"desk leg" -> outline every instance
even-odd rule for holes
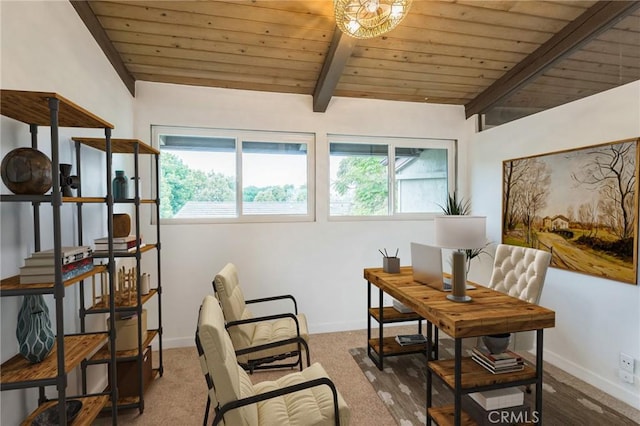
[[[543,424],[542,419],[542,395],[543,373],[543,329],[538,329],[536,333],[537,340],[536,341],[536,382],[535,409],[537,413],[537,424]]]
[[[455,349],[454,372],[454,381],[455,385],[454,390],[454,426],[461,426],[461,408],[462,388],[461,381],[462,349],[462,338],[455,338]]]
[[[426,321],[427,333],[426,355],[427,357],[426,380],[426,404],[427,418],[426,425],[430,425],[432,419],[429,414],[429,409],[432,405],[432,373],[429,367],[429,361],[434,359],[432,356],[434,343],[432,339],[432,323],[428,320]]]
[[[366,314],[367,318],[367,353],[370,359],[372,358],[371,353],[372,349],[370,344],[371,338],[371,316],[369,312],[371,305],[371,282],[367,280],[367,310]]]
[[[378,325],[379,327],[379,365],[378,367],[381,372],[383,369],[384,356],[383,341],[384,315],[383,317],[383,295],[384,293],[382,289],[379,289],[379,316],[380,320]]]

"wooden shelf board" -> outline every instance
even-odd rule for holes
[[[131,139],[111,138],[111,145],[112,153],[123,153],[134,154],[135,150],[135,145],[137,144],[139,148],[139,154],[161,154],[158,150],[138,139]],[[72,140],[102,151],[106,151],[106,138],[72,137]]]
[[[432,407],[428,409],[428,413],[432,416],[433,420],[440,426],[449,425],[454,425],[454,405],[446,405],[448,406],[436,407]],[[461,425],[466,426],[473,426],[478,424],[464,411],[461,411]]]
[[[16,355],[5,362],[0,366],[0,383],[4,384],[14,384],[29,380],[39,380],[55,378],[58,374],[57,365],[57,343],[49,355],[40,363],[32,364],[19,354]],[[64,340],[65,344],[65,372],[67,373],[80,364],[81,361],[87,357],[107,341],[108,335],[105,331],[105,333],[95,333],[80,335],[65,336]]]
[[[114,252],[115,257],[128,257],[135,256],[136,250],[131,252]],[[105,251],[93,251],[93,258],[107,258],[109,254]],[[148,243],[140,249],[140,253],[144,253],[151,250],[155,249],[157,246],[157,244],[148,244]]]
[[[78,397],[72,399],[82,401],[83,404],[81,410],[70,426],[91,426],[99,414],[102,409],[107,403],[109,399],[108,395],[99,395],[101,396],[87,397]],[[52,400],[43,404],[21,423],[21,426],[30,426],[35,418],[35,417],[48,408],[57,404],[57,400]]]
[[[535,379],[535,368],[525,362],[524,370],[508,373],[494,374],[487,370],[476,362],[470,357],[465,357],[462,361],[462,389],[468,389],[474,387],[508,383],[521,380]],[[454,359],[448,359],[446,360],[430,361],[428,365],[432,369],[433,373],[440,377],[449,387],[454,388],[455,383],[454,376]]]
[[[392,307],[383,307],[383,313],[384,323],[388,323],[408,321],[417,321],[423,319],[419,315],[413,312],[409,313],[402,313],[398,311]],[[375,307],[369,309],[370,315],[375,318],[378,322],[380,321],[379,308]]]
[[[59,100],[58,125],[62,127],[105,128],[114,129],[113,125],[56,93],[50,92],[43,92],[8,90],[2,89],[0,92],[0,106],[1,114],[27,124],[35,124],[41,126],[51,126],[48,98],[54,98]]]
[[[87,310],[87,314],[91,314],[95,310],[100,310],[109,309],[109,305],[106,300],[101,302],[97,303]],[[157,289],[151,289],[149,293],[145,295],[141,295],[141,304],[145,304],[149,300],[157,293]],[[137,306],[137,302],[135,297],[131,303],[124,303],[116,304],[116,307],[133,307]]]
[[[110,351],[107,344],[104,344],[91,358],[92,361],[106,361],[110,359]],[[158,335],[158,330],[147,330],[147,335],[142,345],[143,349],[148,347],[153,339]],[[116,358],[134,357],[138,355],[138,349],[132,349],[134,350],[120,351],[116,352]]]
[[[383,353],[385,357],[387,356],[405,354],[409,353],[424,352],[426,355],[426,344],[407,345],[403,346],[397,343],[394,336],[383,337]],[[380,354],[380,341],[377,337],[373,339],[369,340],[369,344],[374,350],[378,354]]]
[[[27,289],[54,289],[54,283],[21,284],[20,283],[20,275],[14,275],[16,276],[9,277],[0,281],[0,291],[4,297],[4,295],[19,295]],[[64,281],[64,286],[66,287],[105,271],[107,269],[105,265],[95,265],[92,270],[71,279]]]

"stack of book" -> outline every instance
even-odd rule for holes
[[[398,344],[402,346],[415,345],[420,344],[424,344],[427,342],[425,336],[421,334],[413,334],[411,335],[398,335],[394,338]]]
[[[495,354],[490,353],[488,349],[476,346],[472,350],[472,359],[494,374],[507,373],[522,370],[524,367],[524,361],[521,356],[514,352],[507,350],[503,353]]]
[[[120,253],[135,252],[137,244],[136,235],[130,235],[126,237],[113,237],[113,249],[115,253]],[[109,237],[103,237],[94,240],[95,248],[96,252],[104,253],[108,251],[108,245]],[[140,242],[139,246],[143,248],[142,238],[140,238]]]
[[[54,250],[52,249],[33,253],[31,257],[25,259],[25,266],[20,268],[20,284],[50,283],[55,281],[55,263]],[[62,247],[61,261],[62,267],[62,279],[67,280],[88,272],[93,269],[93,250],[88,246],[75,246],[71,247]]]

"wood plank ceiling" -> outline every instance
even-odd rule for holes
[[[332,0],[258,0],[206,1],[96,1],[72,3],[134,94],[134,80],[228,88],[314,95],[314,110],[323,111],[333,96],[466,105],[467,115],[486,112],[492,107],[528,110],[541,110],[640,79],[640,2],[552,1],[454,1],[414,0],[408,15],[398,28],[381,37],[365,40],[346,39],[335,27]]]

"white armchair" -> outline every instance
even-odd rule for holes
[[[196,334],[196,342],[202,370],[208,387],[208,396],[204,420],[206,426],[211,403],[216,411],[213,425],[220,424],[238,426],[280,425],[320,426],[339,425],[348,425],[350,418],[350,409],[321,365],[317,362],[300,372],[291,373],[274,381],[267,381],[253,384],[247,373],[239,365],[228,333],[225,327],[223,313],[216,298],[210,295],[205,297],[200,309]]]
[[[311,365],[308,347],[308,329],[305,315],[297,312],[297,303],[293,295],[282,295],[256,299],[245,300],[239,281],[237,269],[234,264],[228,263],[215,277],[213,284],[215,294],[221,304],[227,328],[236,351],[238,361],[243,367],[251,372],[257,369],[291,367],[298,366],[303,369],[302,352],[306,355],[307,366]],[[290,300],[293,304],[293,309],[289,312],[284,312],[262,317],[255,317],[246,305],[269,302],[277,300]],[[296,358],[295,362],[286,363],[283,359]]]
[[[536,249],[503,244],[499,244],[496,250],[492,275],[488,287],[534,304],[538,304],[544,284],[547,270],[551,260],[551,253]],[[534,340],[534,332],[512,333],[510,347],[514,350],[527,350],[532,349]]]

